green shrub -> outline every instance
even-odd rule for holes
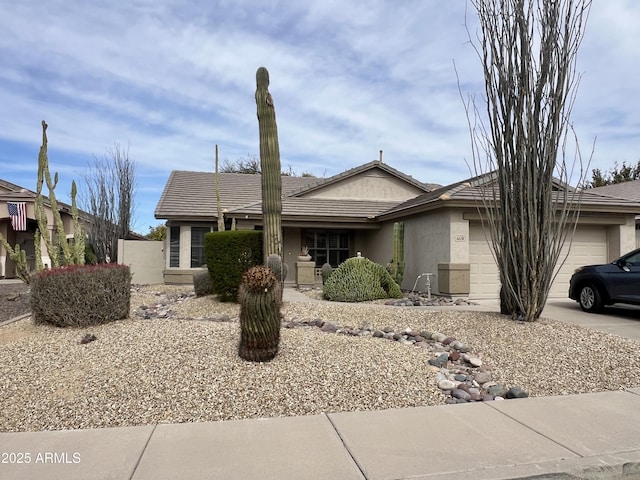
[[[212,285],[211,276],[208,270],[204,270],[204,271],[193,274],[194,291],[197,297],[209,295],[213,293],[213,289]]]
[[[131,274],[128,266],[116,264],[100,264],[98,265],[73,265],[41,271],[32,278],[30,299],[32,314],[36,324],[47,323],[62,327],[95,325],[129,317]]]
[[[387,270],[381,265],[377,264],[366,258],[355,257],[347,260],[338,266],[327,279],[323,289],[324,297],[331,301],[355,302],[386,298],[402,298],[402,292]]]
[[[251,267],[263,263],[262,231],[248,230],[231,230],[233,231],[212,232],[205,235],[205,256],[212,283],[213,293],[217,295],[219,300],[225,302],[236,302],[243,273]]]

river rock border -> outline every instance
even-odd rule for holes
[[[473,354],[469,346],[460,340],[440,332],[418,331],[408,327],[401,331],[394,331],[390,326],[381,330],[368,327],[357,328],[349,326],[339,326],[318,318],[292,318],[283,320],[282,324],[283,328],[316,328],[326,333],[352,336],[371,337],[389,341],[395,341],[410,347],[422,349],[428,357],[428,362],[435,375],[435,381],[445,396],[445,404],[452,404],[528,397],[528,393],[518,386],[507,387],[493,380],[492,367],[484,363],[480,354]],[[173,317],[171,304],[180,303],[194,295],[187,293],[170,298],[160,298],[158,303],[151,305],[144,305],[135,310],[134,315],[144,319],[169,319]],[[238,317],[234,318],[224,315],[219,317],[198,317],[190,320],[224,322],[239,322]]]
[[[518,386],[507,387],[494,381],[491,366],[484,364],[480,355],[472,354],[469,346],[463,342],[439,332],[417,331],[408,327],[401,332],[395,331],[390,327],[379,330],[368,327],[358,328],[347,326],[338,326],[320,319],[300,319],[295,318],[283,321],[284,328],[315,327],[324,332],[352,336],[367,336],[396,342],[424,350],[429,357],[427,361],[435,375],[437,384],[446,396],[445,403],[449,404],[499,400],[528,397],[528,393]]]
[[[478,304],[463,298],[458,298],[454,299],[450,297],[432,295],[430,298],[422,294],[409,293],[400,299],[391,299],[386,301],[385,305],[390,306],[407,307],[436,306],[440,307],[449,306],[463,306],[478,305]]]

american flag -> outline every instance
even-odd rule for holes
[[[8,209],[9,215],[11,219],[13,229],[16,231],[26,231],[27,216],[26,213],[26,206],[25,202],[21,202],[15,203],[11,202],[7,202]]]

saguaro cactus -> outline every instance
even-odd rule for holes
[[[281,320],[280,309],[281,305],[280,284],[274,272],[265,266],[255,266],[245,272],[239,291],[240,313],[240,324],[241,330],[239,348],[239,356],[246,360],[260,362],[269,361],[275,357],[279,347]]]
[[[224,215],[222,211],[220,196],[219,175],[219,165],[218,150],[218,146],[216,143],[215,148],[215,187],[216,197],[217,217],[217,221],[218,231],[225,231],[225,224]]]
[[[401,285],[403,280],[405,264],[404,261],[404,226],[403,222],[395,222],[393,228],[393,258],[389,266],[389,271],[392,276],[398,285]]]
[[[282,258],[279,256],[274,254],[270,254],[267,258],[266,266],[270,268],[275,274],[278,281],[282,283],[286,278],[288,272],[288,268],[286,263],[282,262]]]
[[[272,253],[282,257],[282,240],[281,217],[282,208],[281,195],[282,188],[280,156],[275,111],[272,97],[268,90],[269,82],[269,74],[266,68],[261,67],[257,70],[256,77],[257,88],[255,95],[259,125],[262,192],[263,226],[264,241],[263,246],[264,259],[268,258]]]

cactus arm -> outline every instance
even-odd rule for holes
[[[52,267],[59,266],[58,248],[62,249],[64,259],[66,264],[71,264],[71,251],[66,241],[64,228],[60,214],[58,210],[57,201],[54,190],[58,182],[58,175],[56,171],[53,181],[51,177],[48,163],[47,146],[48,145],[46,131],[48,126],[43,119],[42,124],[43,137],[38,160],[37,194],[36,203],[36,215],[40,230],[44,235],[45,245],[51,259]],[[48,233],[46,215],[42,199],[42,191],[43,183],[46,183],[49,191],[49,200],[57,232],[57,238],[55,244],[48,238]]]
[[[280,157],[277,128],[273,100],[268,90],[269,82],[269,74],[266,68],[260,67],[256,74],[256,91],[255,95],[260,137],[260,146],[262,193],[264,248],[263,256],[266,260],[271,253],[282,257],[282,240],[281,219],[282,205],[281,198],[282,186]]]
[[[3,235],[0,232],[0,242],[6,251],[9,258],[14,262],[16,269],[16,274],[24,283],[29,284],[30,282],[30,273],[25,251],[21,249],[19,244],[16,244],[14,248],[12,248]]]
[[[218,231],[224,231],[225,229],[224,215],[222,211],[220,196],[219,173],[219,165],[218,146],[216,143],[215,150],[215,191],[216,195],[217,217],[217,221]]]
[[[393,226],[393,259],[390,266],[390,272],[398,285],[401,285],[403,280],[405,264],[404,261],[404,222],[395,222]]]
[[[84,229],[79,222],[79,215],[76,201],[77,189],[75,181],[72,181],[71,192],[72,208],[71,210],[73,223],[74,237],[74,246],[72,254],[72,263],[82,265],[85,263],[85,233]]]
[[[36,229],[34,236],[34,240],[35,260],[36,271],[39,272],[43,270],[44,266],[42,261],[41,248],[41,238],[40,230]]]
[[[38,243],[43,240],[50,259],[52,268],[59,266],[62,263],[57,251],[62,250],[64,264],[84,263],[84,232],[77,220],[77,208],[75,204],[76,189],[74,181],[72,184],[72,213],[74,229],[74,237],[77,241],[81,237],[82,253],[80,257],[80,247],[72,249],[66,240],[66,236],[61,216],[58,208],[56,195],[54,190],[58,183],[58,172],[55,173],[52,180],[49,168],[47,150],[48,144],[46,132],[48,126],[43,119],[42,124],[42,144],[39,151],[36,195],[35,204],[35,215],[38,225],[35,237],[39,237]],[[55,243],[51,239],[48,228],[48,223],[42,195],[42,189],[45,182],[49,191],[49,202],[57,232]],[[41,260],[37,262],[38,270],[43,269]],[[39,248],[36,256],[39,257]]]
[[[51,261],[51,268],[58,265],[57,256],[57,249],[53,248],[48,228],[48,223],[45,209],[43,203],[42,190],[44,181],[45,169],[46,165],[48,170],[47,147],[47,138],[46,134],[47,124],[43,119],[42,124],[42,144],[40,148],[38,159],[38,164],[37,183],[35,205],[35,214],[38,225],[38,229],[36,232],[36,236],[43,240]],[[41,261],[37,263],[41,267]]]

